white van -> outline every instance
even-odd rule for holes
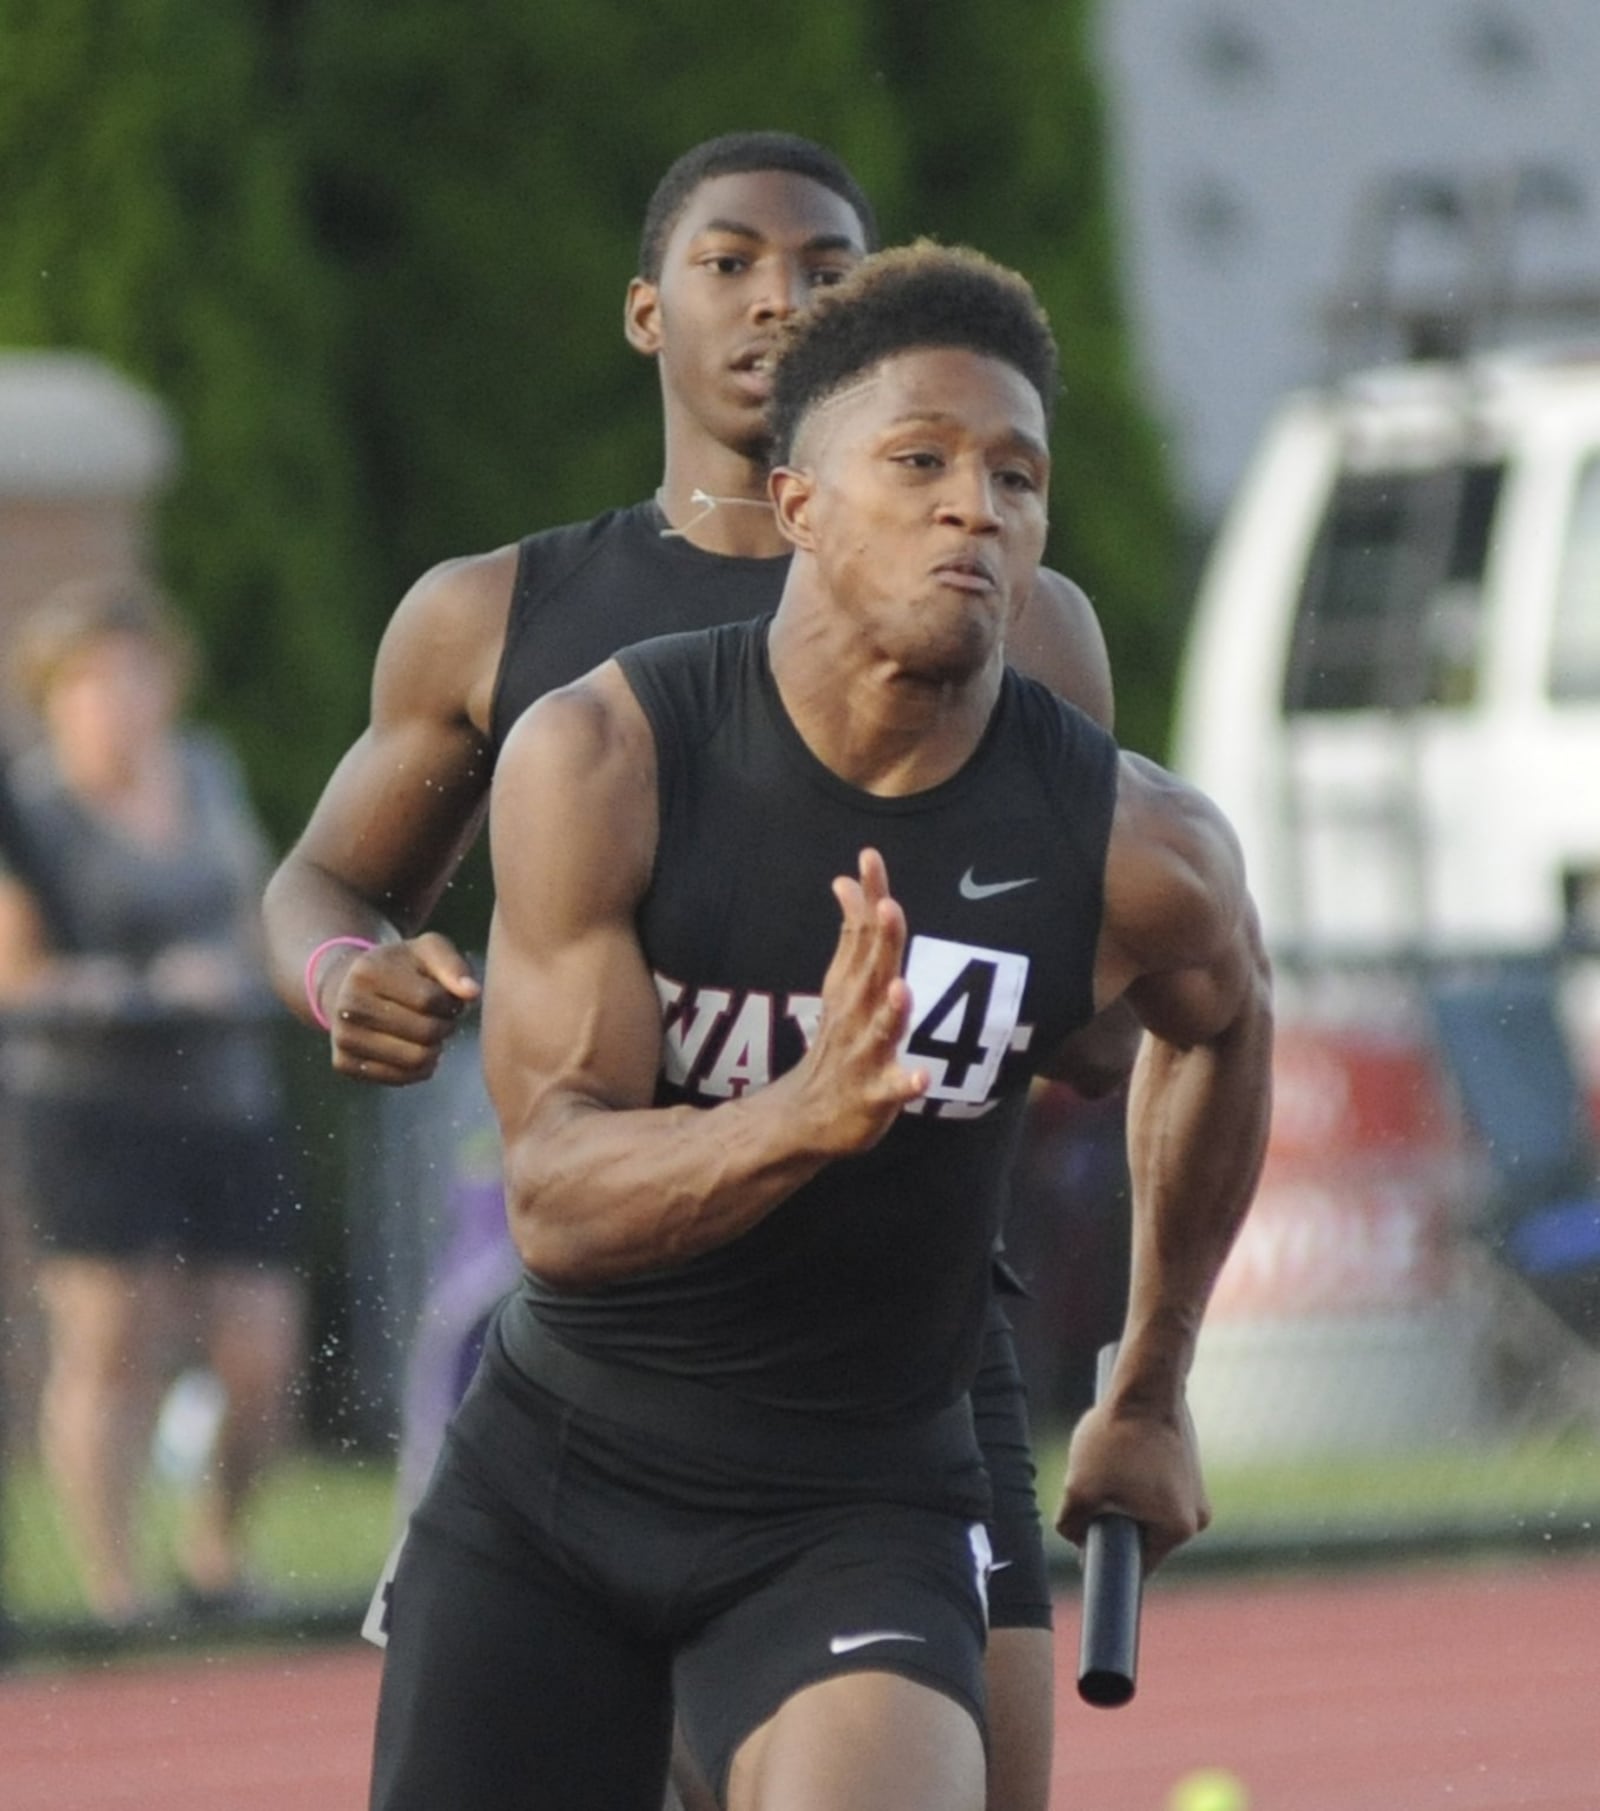
[[[1207,564],[1181,683],[1174,764],[1221,803],[1239,830],[1274,948],[1309,960],[1544,949],[1600,934],[1600,345],[1512,351],[1373,369],[1286,399],[1271,422]]]
[[[1222,1458],[1424,1445],[1481,1434],[1499,1417],[1494,1384],[1512,1329],[1549,1384],[1576,1378],[1591,1403],[1597,1368],[1572,1369],[1568,1325],[1594,1339],[1600,1273],[1590,1253],[1561,1256],[1558,1288],[1582,1291],[1582,1310],[1555,1322],[1556,1270],[1517,1259],[1511,1242],[1541,1218],[1543,1195],[1511,1201],[1520,1152],[1582,1150],[1587,1096],[1600,1126],[1600,963],[1573,958],[1600,952],[1600,339],[1368,364],[1286,398],[1275,412],[1207,561],[1180,684],[1173,764],[1220,802],[1239,832],[1280,975],[1274,1130],[1257,1202],[1218,1284],[1190,1391],[1208,1449]],[[1471,1109],[1484,1092],[1503,1110],[1492,1127]],[[1580,1229],[1592,1242],[1595,1215],[1579,1202]]]

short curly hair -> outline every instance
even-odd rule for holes
[[[947,247],[925,239],[868,257],[838,285],[819,294],[811,308],[785,322],[776,351],[768,413],[771,458],[778,464],[790,457],[801,422],[814,407],[889,356],[914,349],[961,348],[1011,364],[1038,391],[1049,427],[1059,384],[1059,354],[1048,318],[1027,280],[969,247]]]
[[[803,176],[831,190],[853,209],[861,226],[865,248],[870,252],[878,247],[879,235],[874,209],[864,190],[841,158],[822,144],[795,134],[754,130],[730,133],[702,142],[680,155],[662,176],[647,205],[641,235],[638,275],[652,284],[660,280],[667,241],[695,191],[706,181],[726,175],[776,171]]]

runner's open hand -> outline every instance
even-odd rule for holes
[[[822,1141],[842,1154],[870,1148],[884,1136],[904,1106],[927,1091],[927,1072],[904,1066],[899,1054],[911,1011],[911,992],[901,972],[908,939],[904,911],[890,893],[886,867],[879,852],[866,848],[859,857],[859,878],[839,877],[832,885],[841,913],[839,940],[822,987],[822,1009],[818,1031],[804,1062],[806,1100],[825,1126]]]

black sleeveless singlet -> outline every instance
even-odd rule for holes
[[[662,635],[745,621],[775,610],[789,566],[789,555],[754,560],[707,553],[677,536],[662,533],[666,521],[654,503],[645,502],[529,536],[519,544],[517,572],[491,710],[490,739],[496,759],[515,720],[544,693],[573,682],[630,644]]]
[[[929,1067],[934,1087],[871,1152],[831,1165],[740,1238],[683,1264],[587,1290],[550,1290],[530,1276],[514,1312],[531,1312],[567,1346],[598,1360],[695,1379],[769,1406],[888,1423],[934,1413],[970,1387],[977,1364],[1006,1175],[1035,1065],[1092,1015],[1092,979],[1116,778],[1116,744],[1080,712],[1009,670],[983,741],[963,769],[938,787],[910,797],[876,798],[847,785],[815,759],[789,720],[768,670],[764,621],[653,641],[618,656],[653,728],[659,760],[660,836],[654,876],[639,913],[641,940],[664,1006],[664,1052],[657,1102],[711,1106],[779,1075],[801,1057],[839,925],[831,878],[853,871],[862,845],[879,848],[912,934],[905,971],[915,999],[908,1057]]]

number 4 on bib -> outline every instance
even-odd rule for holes
[[[1029,964],[1025,956],[923,936],[913,937],[904,970],[913,1000],[911,1024],[901,1047],[902,1060],[926,1070],[931,1082],[925,1099],[946,1104],[943,1113],[984,1112],[1006,1051],[1026,1049],[1031,1029],[1018,1024]]]

